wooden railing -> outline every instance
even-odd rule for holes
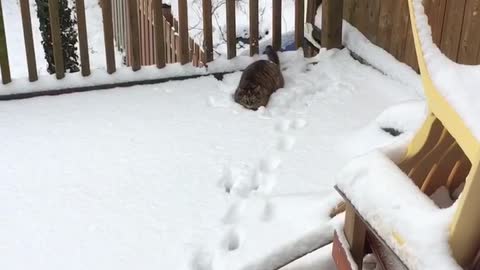
[[[155,65],[159,68],[163,68],[166,63],[178,62],[185,64],[190,62],[195,66],[203,66],[214,60],[212,36],[212,0],[202,0],[204,18],[203,23],[203,44],[197,44],[188,34],[188,11],[187,0],[177,0],[179,9],[178,19],[164,12],[162,0],[101,0],[105,46],[105,66],[108,74],[116,73],[115,50],[123,51],[126,56],[126,63],[135,71],[146,65]],[[37,68],[29,7],[32,0],[20,0],[29,80],[33,82],[38,80]],[[81,72],[83,77],[91,75],[90,66],[84,0],[75,0],[76,6],[75,10],[78,23],[78,32]],[[53,52],[56,69],[56,78],[60,80],[65,77],[64,61],[62,50],[59,16],[58,12],[50,12],[50,24],[52,32]],[[237,42],[235,12],[235,0],[226,0],[227,50],[228,59],[235,58],[237,50],[236,46]],[[3,85],[11,82],[11,77],[1,3],[8,0],[0,0],[0,66]],[[258,8],[258,0],[249,0],[250,20],[250,56],[259,53]],[[302,47],[303,33],[303,27],[305,20],[305,0],[295,0],[295,43],[298,48]],[[281,0],[273,0],[273,39],[272,43],[275,49],[279,49],[281,45]],[[321,0],[308,0],[307,6],[310,10],[307,14],[307,21],[313,23],[316,7]],[[50,10],[59,10],[58,0],[49,0]]]

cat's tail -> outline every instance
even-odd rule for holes
[[[268,57],[268,59],[278,65],[280,65],[279,58],[277,53],[270,44],[265,48],[264,55],[265,53]]]

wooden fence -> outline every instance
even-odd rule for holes
[[[172,16],[170,6],[164,4],[161,6],[163,15],[160,22],[155,22],[154,9],[155,0],[137,0],[139,28],[140,54],[140,63],[143,67],[156,64],[156,55],[155,48],[157,42],[162,43],[166,63],[174,63],[180,61],[180,48],[179,21]],[[131,50],[129,50],[129,31],[126,25],[128,25],[128,6],[124,0],[112,0],[114,13],[113,17],[114,31],[114,35],[118,50],[124,52],[126,56],[126,63],[129,67],[133,60],[133,55]],[[205,54],[201,46],[194,41],[191,37],[188,37],[188,61],[197,67],[203,66],[206,62]],[[155,39],[155,23],[160,24],[161,33],[158,34],[164,38],[158,41]]]
[[[399,60],[406,63],[418,71],[418,66],[410,24],[407,0],[344,0],[344,18],[357,28],[373,43],[383,48]],[[446,56],[459,63],[466,64],[480,64],[480,0],[424,0],[425,10],[432,28],[433,40]]]
[[[173,0],[178,2],[179,11],[178,18],[174,18],[167,11],[161,0],[101,0],[105,46],[105,66],[108,74],[116,73],[115,50],[123,51],[127,56],[127,62],[134,72],[140,69],[142,65],[156,65],[160,70],[167,63],[179,62],[183,64],[191,62],[196,66],[206,65],[210,61],[214,60],[212,36],[212,5],[211,0],[202,0],[204,18],[203,23],[203,45],[196,44],[188,35],[188,11],[187,0]],[[21,12],[29,80],[33,82],[38,80],[37,70],[29,6],[32,0],[20,0]],[[76,0],[75,14],[78,21],[78,32],[81,72],[83,77],[91,75],[90,66],[84,0]],[[298,48],[302,47],[304,21],[313,22],[316,8],[320,0],[295,0],[295,43]],[[50,22],[54,59],[56,66],[56,78],[60,80],[65,77],[64,63],[61,40],[59,12],[50,12]],[[229,59],[236,57],[236,33],[235,0],[226,0],[227,50],[227,55]],[[1,76],[3,84],[11,82],[10,66],[9,62],[1,2],[10,0],[0,0],[0,62]],[[249,0],[250,20],[250,56],[259,52],[259,25],[258,0]],[[274,0],[272,21],[273,29],[273,46],[279,50],[281,43],[281,0]],[[58,0],[49,0],[49,10],[59,10]],[[311,9],[305,16],[304,7]]]

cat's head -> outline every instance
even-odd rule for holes
[[[266,106],[268,102],[268,98],[262,90],[260,86],[256,86],[254,87],[250,87],[239,89],[235,92],[234,97],[235,102],[236,102],[248,109],[255,110],[262,106]]]

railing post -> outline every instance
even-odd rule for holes
[[[165,67],[165,53],[164,34],[163,11],[162,12],[163,6],[162,0],[153,0],[154,20],[154,37],[156,64],[157,68],[161,68]]]
[[[279,50],[281,46],[281,17],[282,11],[281,13],[282,4],[282,0],[272,0],[273,2],[273,10],[272,15],[273,13],[272,20],[272,45],[274,49],[275,50]]]
[[[252,56],[259,53],[258,41],[259,37],[258,25],[259,23],[259,13],[258,0],[250,0],[249,5],[249,15],[250,21],[249,19],[250,35],[250,56]]]
[[[116,69],[115,64],[114,42],[113,39],[113,22],[112,15],[111,0],[102,0],[102,10],[103,24],[104,36],[105,48],[106,58],[107,72],[110,74],[114,73]]]
[[[304,6],[304,0],[295,0],[295,45],[297,49],[302,47],[303,40],[304,34],[304,11],[305,13]]]
[[[178,28],[179,34],[179,46],[178,44],[180,62],[182,65],[188,63],[188,54],[189,56],[188,47],[188,9],[187,0],[178,0],[178,8],[179,24]]]
[[[128,19],[129,25],[128,29],[130,34],[129,37],[130,45],[130,49],[132,54],[131,61],[132,70],[135,71],[139,70],[141,68],[140,59],[139,33],[138,11],[137,8],[137,0],[128,0]]]
[[[84,0],[76,0],[77,25],[78,29],[79,43],[80,54],[81,64],[81,72],[83,76],[90,76],[90,65],[88,47],[88,42],[86,22],[85,15],[85,9]]]
[[[212,0],[203,0],[203,28],[204,44],[204,48],[206,55],[206,62],[214,61],[213,60],[213,48],[212,27]]]
[[[49,0],[49,12],[51,31],[51,35],[53,47],[53,51],[55,71],[56,77],[57,79],[61,79],[65,77],[65,72],[62,46],[60,25],[59,10],[58,0]]]
[[[11,82],[11,78],[9,65],[8,54],[4,24],[2,6],[1,1],[3,0],[0,0],[0,66],[3,84],[7,84],[7,83]]]
[[[36,63],[34,45],[33,40],[33,36],[31,22],[30,11],[29,0],[20,0],[20,4],[22,19],[23,30],[25,46],[27,62],[29,78],[31,82],[38,80],[38,77]]]
[[[226,13],[227,35],[227,55],[228,59],[233,59],[236,55],[236,19],[235,15],[236,11],[235,0],[226,0],[226,9],[227,9]]]
[[[343,0],[323,0],[322,9],[322,30],[321,45],[327,49],[338,48],[342,48],[342,34],[343,12]]]

